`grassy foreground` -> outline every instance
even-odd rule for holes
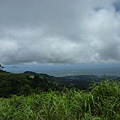
[[[29,96],[13,96],[10,98],[0,98],[0,120],[120,120],[120,82],[111,82],[105,81],[101,83],[100,82],[99,86],[94,86],[90,92],[72,90],[68,90],[65,92],[61,93],[53,91],[49,92],[42,92],[39,94],[33,94]]]

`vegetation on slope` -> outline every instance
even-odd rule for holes
[[[61,77],[56,77],[50,76],[46,74],[39,74],[32,72],[28,71],[22,74],[15,74],[6,72],[1,70],[0,73],[0,97],[10,97],[12,95],[29,95],[33,93],[38,93],[42,91],[47,92],[50,90],[57,91],[63,91],[66,89],[64,88],[72,89],[70,88],[81,89],[88,89],[91,82],[86,80],[80,81],[82,80],[71,80]]]
[[[25,120],[23,119],[30,120],[120,120],[120,82],[116,82],[104,81],[105,82],[101,82],[98,86],[95,85],[90,92],[87,92],[79,90],[72,90],[72,89],[65,92],[50,91],[48,92],[42,92],[38,94],[32,94],[29,96],[13,96],[10,98],[0,98],[0,120]]]
[[[33,93],[39,93],[40,91],[44,91],[46,92],[50,90],[56,91],[56,90],[58,91],[62,89],[63,87],[47,80],[45,77],[42,77],[36,74],[35,76],[31,77],[32,76],[27,76],[23,74],[17,74],[9,73],[1,71],[0,74],[0,97],[10,97],[12,95],[29,95]]]

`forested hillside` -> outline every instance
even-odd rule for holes
[[[91,86],[95,83],[98,85],[101,82],[105,80],[104,77],[100,77],[93,75],[88,75],[72,76],[60,77],[56,77],[45,74],[39,74],[31,71],[27,71],[23,73],[19,74],[15,74],[0,70],[0,97],[9,97],[12,95],[29,95],[33,93],[39,93],[42,91],[47,92],[52,90],[53,91],[57,91],[61,92],[65,90],[66,89],[75,89],[89,91],[91,90]],[[120,81],[119,77],[109,77],[109,80]]]
[[[16,74],[10,73],[3,71],[1,71],[0,74],[0,97],[10,97],[12,95],[29,95],[33,93],[39,93],[40,91],[44,91],[46,92],[50,90],[54,90],[54,91],[56,90],[58,91],[64,88],[62,87],[64,86],[58,85],[56,83],[48,81],[46,78],[47,75],[42,76],[38,75],[37,74],[33,76],[29,75],[21,74]]]

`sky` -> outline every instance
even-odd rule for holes
[[[116,63],[120,63],[120,0],[59,0],[0,0],[0,63],[4,65],[24,65],[51,64],[53,65],[60,64],[64,65],[69,64],[69,65],[76,64],[81,64]]]

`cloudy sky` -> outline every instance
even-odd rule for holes
[[[119,63],[120,61],[120,0],[0,0],[0,63],[5,65],[24,64],[70,64],[93,63],[114,63],[112,62]]]

